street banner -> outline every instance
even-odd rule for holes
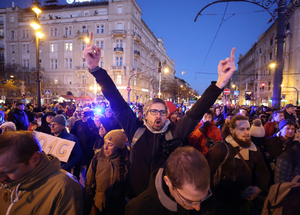
[[[47,154],[52,154],[56,156],[60,161],[67,162],[71,153],[72,150],[75,144],[75,142],[64,139],[50,135],[40,132],[34,131],[34,132],[42,147],[42,150]]]

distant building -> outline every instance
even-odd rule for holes
[[[246,54],[239,57],[238,65],[239,75],[239,87],[240,93],[239,100],[239,104],[259,105],[272,106],[273,86],[275,68],[271,68],[271,64],[276,63],[276,45],[277,23],[273,23],[258,39],[258,40]],[[296,105],[297,96],[297,92],[294,88],[300,90],[300,82],[299,84],[300,76],[300,39],[300,7],[293,12],[290,18],[286,22],[286,35],[283,58],[284,60],[282,96],[282,107],[289,103]],[[252,100],[245,102],[245,91],[252,91]]]
[[[117,87],[126,101],[128,97],[127,87],[129,78],[131,87],[130,100],[135,100],[139,98],[138,102],[145,102],[158,94],[159,77],[157,67],[160,60],[163,66],[169,68],[168,74],[162,73],[162,80],[174,79],[175,70],[175,61],[168,58],[162,38],[156,38],[141,17],[141,9],[135,0],[122,0],[114,1],[104,1],[77,3],[62,5],[51,4],[43,6],[39,18],[44,36],[41,40],[40,47],[40,63],[42,75],[42,95],[46,89],[51,91],[51,96],[64,95],[69,91],[75,96],[87,95],[91,97],[101,94],[92,75],[87,71],[86,62],[83,55],[83,51],[86,46],[85,38],[88,36],[89,32],[93,32],[94,36],[93,44],[99,46],[102,50],[99,66],[105,69],[114,81]],[[35,15],[31,8],[23,9],[16,7],[0,8],[0,67],[7,63],[18,64],[31,69],[34,73],[36,70],[36,56],[35,33],[30,24]],[[141,72],[140,76],[132,76]],[[30,81],[35,84],[35,79]]]

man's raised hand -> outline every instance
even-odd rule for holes
[[[101,49],[98,47],[94,45],[91,46],[93,37],[93,33],[91,32],[90,31],[89,37],[89,41],[88,41],[84,50],[83,53],[85,57],[88,68],[91,69],[92,69],[99,65],[98,64],[101,56]]]
[[[235,55],[234,57],[235,50],[235,46],[233,49],[232,47],[230,59],[228,58],[224,59],[226,60],[221,60],[218,67],[218,76],[219,74],[218,80],[216,84],[216,86],[220,88],[221,89],[225,87],[229,80],[236,70],[236,67],[234,62],[235,60]]]

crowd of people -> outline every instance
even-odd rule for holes
[[[223,105],[214,104],[236,69],[234,62],[234,47],[229,58],[221,61],[218,67],[218,81],[207,88],[201,97],[190,110],[186,111],[170,102],[155,97],[144,105],[130,105],[126,103],[107,72],[98,66],[101,53],[100,48],[87,44],[84,54],[90,72],[96,79],[109,103],[89,104],[81,107],[73,105],[63,108],[60,104],[43,106],[41,109],[17,102],[12,109],[1,112],[0,161],[0,214],[87,214],[92,215],[103,214],[107,215],[172,214],[231,214],[235,215],[258,214],[298,214],[299,210],[299,185],[300,163],[300,133],[296,132],[299,127],[297,114],[293,105],[289,104],[282,110],[275,110],[265,107],[255,107]],[[56,156],[42,152],[41,145],[32,131],[41,132],[71,141],[75,143],[67,162],[60,161]],[[34,113],[31,120],[29,112]],[[274,183],[282,183],[281,187]]]

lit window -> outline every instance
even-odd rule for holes
[[[51,52],[54,52],[54,45],[55,44],[51,43]]]
[[[117,84],[122,84],[122,76],[121,75],[117,75]]]
[[[69,45],[69,51],[72,51],[72,42],[70,42]]]
[[[65,51],[69,51],[69,43],[65,43]]]

